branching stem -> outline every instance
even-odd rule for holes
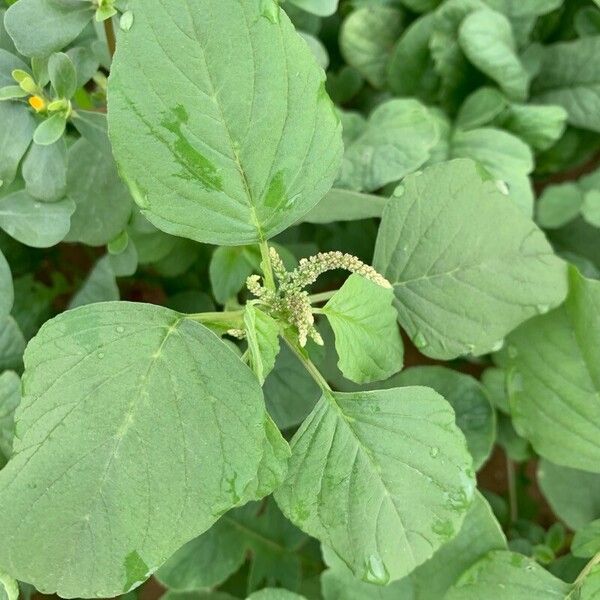
[[[283,338],[288,346],[300,361],[311,376],[323,391],[332,391],[329,385],[318,369],[311,360],[302,353],[291,338],[284,334]]]

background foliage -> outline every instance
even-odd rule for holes
[[[156,0],[0,0],[0,596],[13,600],[40,592],[72,597],[166,594],[167,600],[268,599],[346,600],[593,599],[600,595],[600,7],[591,0],[366,0],[201,0],[167,4]],[[311,289],[317,328],[304,349],[297,322],[281,322],[245,288],[248,277],[266,270],[258,243],[269,239],[289,273],[306,257],[337,250],[374,266],[391,287],[354,261],[355,275],[326,272]]]

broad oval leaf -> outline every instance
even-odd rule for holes
[[[1,101],[0,106],[0,178],[3,182],[3,186],[7,186],[14,180],[20,162],[30,145],[37,122],[30,109],[19,103],[8,101]]]
[[[67,186],[67,148],[64,138],[46,147],[38,144],[32,144],[22,164],[22,175],[25,182],[26,191],[35,198],[47,202],[57,201],[64,197]]]
[[[556,465],[547,460],[542,459],[539,464],[537,478],[541,489],[555,514],[573,530],[579,529],[589,522],[600,518],[600,474],[570,468]]]
[[[407,577],[384,588],[380,586],[358,581],[347,568],[331,551],[325,550],[325,560],[331,568],[322,575],[322,584],[325,600],[441,600],[445,593],[472,564],[492,550],[505,550],[507,543],[504,534],[489,505],[481,494],[476,492],[474,500],[456,537],[444,545],[427,561]]]
[[[475,164],[468,160],[456,160],[430,167],[421,174],[408,176],[385,208],[375,250],[374,266],[394,285],[399,320],[422,353],[435,358],[450,359],[462,354],[483,354],[499,346],[505,335],[522,322],[540,311],[557,305],[564,299],[567,289],[566,266],[554,254],[543,233],[500,192],[492,181],[484,181]]]
[[[574,468],[600,473],[600,320],[598,316],[600,309],[600,282],[586,279],[572,267],[570,275],[570,293],[564,305],[556,310],[525,323],[509,337],[507,350],[509,371],[508,390],[514,425],[518,432],[530,441],[537,452],[554,463]]]
[[[445,600],[479,600],[486,598],[497,600],[565,600],[573,586],[557,578],[532,559],[513,552],[503,551],[492,551],[465,572],[459,581],[445,596]]]
[[[527,96],[529,81],[529,75],[519,59],[510,21],[501,13],[488,9],[483,9],[475,11],[468,15],[460,25],[459,34],[459,43],[470,61],[484,73],[497,82],[504,92],[513,100],[524,101]]]
[[[396,320],[396,312],[393,306],[393,292],[391,287],[385,288],[357,274],[353,274],[325,305],[322,311],[329,321],[335,335],[335,344],[339,360],[338,365],[345,377],[357,383],[367,383],[386,379],[401,370],[403,365],[403,346]]]
[[[480,383],[471,376],[451,369],[438,366],[422,366],[411,368],[403,371],[385,383],[386,387],[415,386],[424,386],[432,388],[446,399],[451,405],[456,415],[456,423],[465,436],[468,448],[473,458],[474,466],[477,470],[484,464],[491,452],[495,440],[496,426],[495,413],[484,389]]]
[[[23,244],[37,248],[45,248],[53,246],[63,240],[69,231],[70,225],[70,218],[75,209],[74,203],[69,199],[51,203],[38,201],[23,190],[20,190],[0,198],[0,228]]]
[[[265,435],[263,395],[251,371],[210,330],[167,309],[150,305],[127,303],[109,303],[86,306],[63,314],[45,324],[26,349],[22,402],[16,416],[17,430],[13,458],[0,473],[0,539],[0,568],[7,568],[16,578],[33,583],[40,591],[55,592],[64,597],[110,597],[126,592],[143,581],[181,545],[210,527],[221,514],[241,501],[249,485],[255,480],[263,452]]]
[[[130,4],[136,19],[130,31],[121,33],[109,88],[109,128],[115,156],[123,175],[148,219],[166,232],[200,241],[228,245],[248,244],[269,238],[285,229],[316,205],[329,189],[338,171],[342,151],[340,123],[324,90],[324,76],[303,39],[295,33],[292,24],[274,0],[205,0],[165,3],[158,0],[135,0]]]
[[[114,239],[126,226],[131,215],[133,204],[128,190],[119,177],[114,161],[111,156],[105,154],[101,148],[83,138],[71,145],[68,153],[69,163],[67,175],[68,189],[68,196],[75,204],[75,211],[72,216],[70,232],[65,240],[95,246],[103,245]]]
[[[456,535],[469,508],[474,490],[472,463],[464,438],[455,423],[453,410],[445,400],[430,388],[408,387],[388,390],[347,394],[327,391],[292,440],[292,456],[286,481],[275,493],[275,498],[287,517],[299,527],[331,548],[349,566],[356,576],[372,583],[384,584],[404,577],[425,561],[443,544]]]
[[[544,48],[540,72],[534,82],[532,92],[534,101],[546,104],[554,104],[562,106],[568,112],[568,121],[572,125],[600,132],[600,62],[589,58],[597,56],[600,51],[600,36],[596,35],[575,40],[553,44]]]
[[[14,300],[14,293],[11,269],[3,253],[0,250],[0,319],[1,319],[10,314]]]
[[[62,49],[78,36],[85,26],[92,19],[94,12],[93,4],[89,2],[70,2],[51,0],[19,0],[8,9],[5,18],[5,25],[19,52],[27,56],[44,57],[55,51]]]
[[[340,48],[343,55],[348,64],[356,68],[373,86],[381,88],[385,86],[387,66],[390,59],[393,47],[402,30],[403,18],[403,12],[394,6],[387,6],[375,3],[360,8],[349,15],[343,23],[340,32]]]
[[[430,151],[438,141],[439,134],[436,122],[425,105],[414,99],[393,99],[378,106],[372,113],[366,123],[352,140],[346,140],[346,147],[340,173],[336,183],[339,187],[367,191],[373,191],[391,182],[398,181],[424,164],[430,156]]]

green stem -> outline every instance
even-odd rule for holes
[[[311,376],[323,391],[331,391],[331,388],[314,363],[299,350],[295,342],[286,335],[284,333],[283,338],[288,346],[300,361]]]
[[[272,267],[269,248],[266,241],[262,241],[259,246],[261,254],[261,266],[263,270],[264,279],[266,288],[272,291],[276,290]]]
[[[203,323],[206,322],[216,323],[221,322],[227,323],[240,320],[243,318],[244,310],[235,310],[237,311],[214,312],[210,312],[190,314],[186,315],[186,318]]]
[[[311,295],[309,298],[312,304],[324,302],[328,301],[338,290],[332,290],[334,291],[329,291]]]
[[[514,462],[507,456],[506,459],[506,468],[509,500],[510,516],[510,524],[512,525],[518,520],[518,505],[516,481]]]
[[[116,48],[116,39],[113,25],[113,21],[112,17],[104,20],[104,26],[107,42],[109,53],[112,59],[114,55]]]

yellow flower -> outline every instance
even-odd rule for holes
[[[40,112],[46,108],[46,104],[45,100],[41,97],[37,95],[34,95],[30,97],[28,101],[30,105],[35,111],[39,113]]]

